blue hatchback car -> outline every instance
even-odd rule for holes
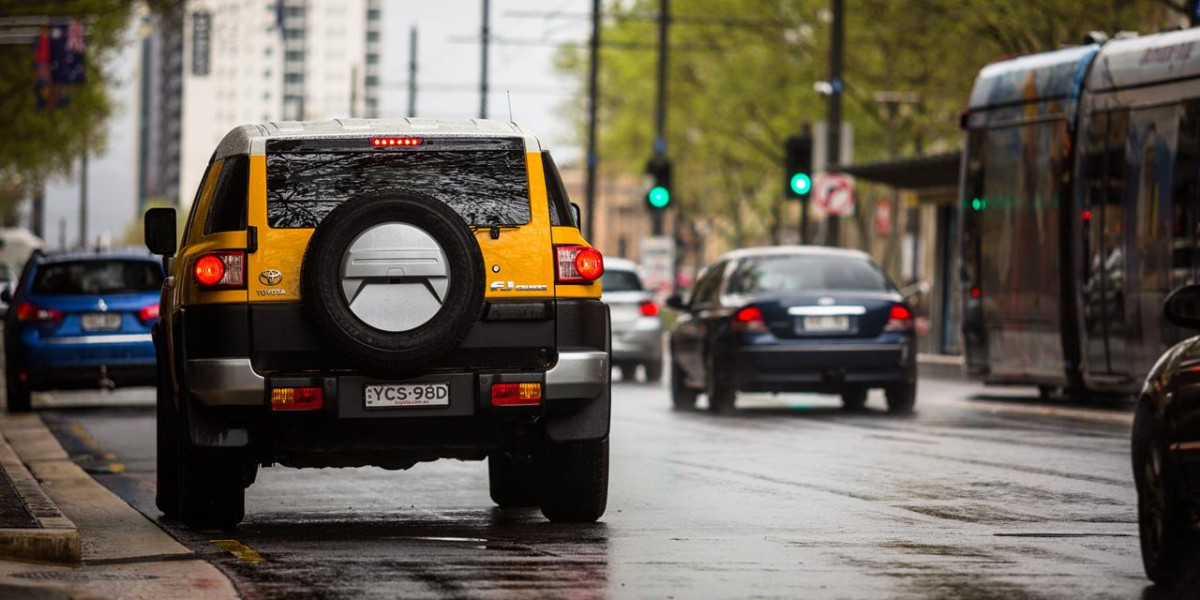
[[[5,361],[8,410],[14,412],[30,410],[30,392],[57,389],[79,389],[156,384],[156,367],[151,328],[158,320],[163,271],[160,262],[149,254],[110,252],[47,254],[34,252],[14,288],[5,288],[2,299],[10,303],[4,327]]]

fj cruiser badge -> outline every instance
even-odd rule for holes
[[[512,281],[495,281],[489,285],[491,291],[501,292],[502,291],[545,291],[548,289],[546,285],[536,285],[516,284]]]
[[[282,278],[282,272],[272,269],[271,270],[267,270],[260,273],[259,278],[260,283],[267,286],[273,286],[278,284]]]

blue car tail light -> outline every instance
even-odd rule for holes
[[[64,313],[60,310],[38,307],[28,302],[23,302],[16,307],[16,321],[20,323],[58,323],[62,321],[64,317]]]

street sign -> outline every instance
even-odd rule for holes
[[[640,248],[641,266],[644,286],[655,294],[660,301],[673,292],[674,287],[675,246],[673,237],[667,236],[649,236],[642,238]]]
[[[831,216],[849,216],[854,214],[854,180],[851,176],[839,173],[824,173],[816,176],[813,183],[814,204],[822,212]]]

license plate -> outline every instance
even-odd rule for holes
[[[421,406],[448,406],[450,402],[450,384],[445,382],[435,383],[391,384],[368,385],[364,386],[364,400],[366,408]]]
[[[848,316],[844,315],[820,315],[816,316],[807,316],[803,318],[803,331],[810,332],[845,331],[849,330],[850,325]]]
[[[81,326],[84,331],[108,331],[120,329],[121,315],[112,313],[86,313],[81,316]]]

